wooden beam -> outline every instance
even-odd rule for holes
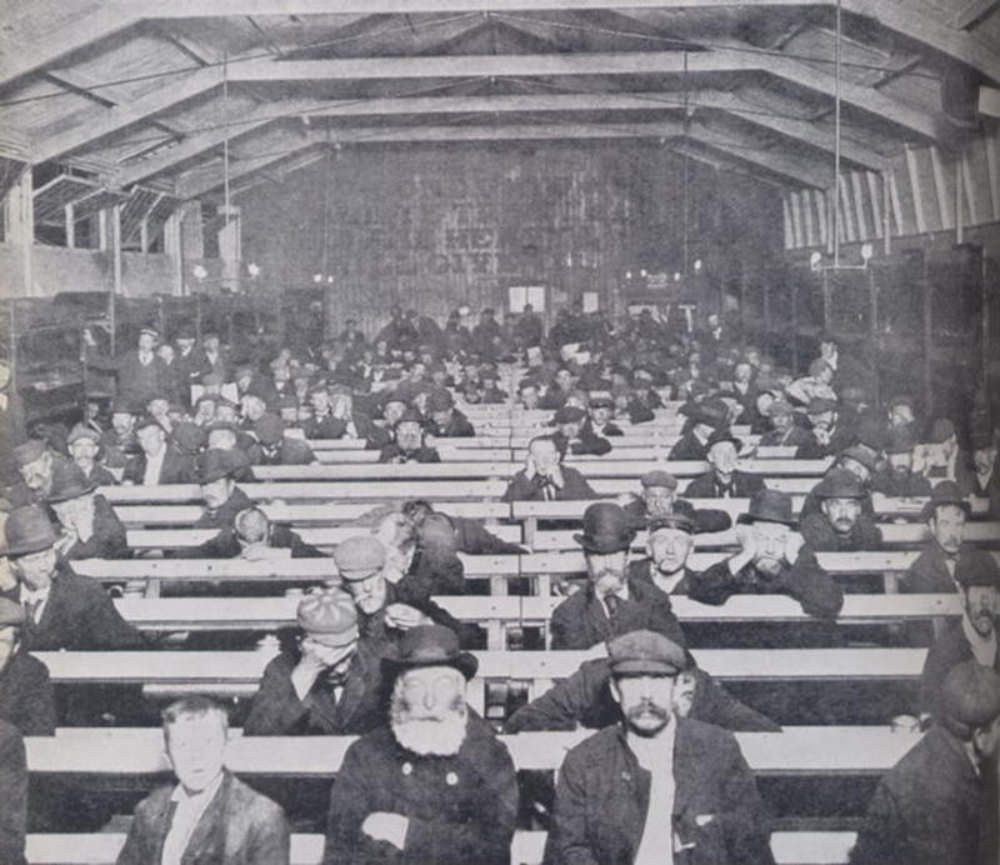
[[[979,198],[977,185],[973,183],[972,174],[968,151],[962,153],[960,161],[960,173],[965,195],[965,201],[969,217],[966,224],[976,225],[983,221],[981,212],[978,204]],[[963,214],[958,214],[958,217],[964,219]]]
[[[829,237],[829,229],[827,217],[828,209],[826,193],[822,190],[817,189],[813,191],[813,195],[819,227],[819,245],[827,244]]]
[[[931,146],[930,151],[934,189],[937,201],[940,224],[942,230],[954,228],[956,224],[953,209],[948,191],[947,183],[940,151],[936,146]]]
[[[956,13],[953,24],[956,29],[965,30],[976,27],[1000,8],[1000,0],[973,0]]]
[[[907,147],[905,153],[908,174],[914,205],[917,233],[922,234],[926,233],[927,227],[924,209],[923,193],[919,173],[919,166],[917,160],[917,154],[913,148]]]
[[[881,197],[882,193],[879,188],[877,176],[874,172],[866,172],[865,177],[869,199],[871,203],[873,218],[873,236],[878,238],[883,236],[883,210],[881,204]]]
[[[888,172],[892,216],[896,224],[896,230],[897,236],[901,236],[904,232],[904,218],[902,204],[897,182],[895,170],[893,169]]]
[[[869,232],[865,210],[865,206],[864,191],[861,182],[861,175],[857,172],[850,172],[851,184],[851,190],[853,194],[855,212],[857,223],[858,240],[865,240],[874,235]]]
[[[837,183],[839,194],[839,202],[841,216],[840,221],[844,231],[843,239],[850,243],[860,239],[857,234],[854,216],[852,209],[850,197],[850,191],[845,177],[842,173],[837,179]]]

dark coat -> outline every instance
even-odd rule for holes
[[[899,591],[903,593],[952,593],[957,591],[955,582],[947,569],[945,553],[932,538],[927,541],[921,553],[900,580]],[[968,573],[975,573],[978,568],[977,563],[989,557],[990,553],[964,542],[959,549],[956,568]],[[986,568],[992,567],[987,563]]]
[[[651,583],[637,580],[628,580],[629,599],[620,601],[615,614],[609,618],[593,590],[591,582],[566,599],[554,609],[550,623],[552,650],[586,649],[619,635],[638,629],[648,629],[662,634],[682,646],[687,645],[680,625],[672,610],[669,598]]]
[[[920,474],[911,472],[901,479],[889,471],[884,471],[876,474],[871,482],[873,491],[889,497],[910,498],[930,496],[932,487],[929,481]]]
[[[518,554],[527,551],[522,546],[505,541],[494,535],[478,520],[462,517],[450,517],[455,531],[456,545],[459,552],[471,555],[487,555]]]
[[[729,530],[732,525],[732,519],[727,511],[708,508],[695,509],[691,503],[683,499],[675,499],[673,506],[673,511],[688,516],[695,524],[697,533],[711,533]],[[625,506],[625,510],[634,526],[639,530],[645,529],[648,518],[645,501],[641,498],[636,498]]]
[[[221,785],[193,830],[182,858],[183,865],[288,865],[290,858],[290,835],[283,811],[277,804],[250,788],[226,771]],[[149,865],[160,862],[164,843],[170,823],[172,785],[155,791],[138,805],[124,845],[117,860],[117,865]]]
[[[555,432],[552,436],[560,453],[566,454],[603,456],[612,451],[612,444],[605,438],[601,437],[583,427],[578,439],[571,441],[560,431]]]
[[[42,736],[53,735],[56,727],[56,717],[53,688],[47,667],[34,656],[19,648],[0,672],[0,719],[17,727],[23,736]]]
[[[197,482],[193,458],[180,453],[168,443],[157,484],[188,484]],[[128,460],[123,475],[123,482],[129,481],[137,485],[142,485],[146,468],[147,457],[143,451]]]
[[[89,475],[84,471],[85,476],[99,486],[114,486],[119,483],[118,479],[103,465],[99,463],[95,463]]]
[[[927,712],[936,718],[940,717],[940,699],[942,686],[947,673],[955,666],[974,657],[971,646],[964,632],[963,620],[959,618],[948,621],[944,629],[931,646],[927,654],[921,677],[920,704],[920,712]],[[998,648],[993,664],[993,669],[1000,673],[1000,648]]]
[[[347,425],[343,419],[328,414],[321,417],[313,417],[303,422],[301,426],[307,439],[340,439],[346,431]]]
[[[303,541],[299,535],[285,524],[272,524],[268,543],[270,547],[291,549],[291,558],[319,558],[325,555],[317,548]],[[197,548],[199,558],[215,558],[222,559],[239,557],[242,552],[234,527],[224,527],[215,537],[214,537]]]
[[[415,551],[406,574],[407,585],[428,596],[437,595],[464,595],[466,588],[463,562],[453,553],[441,552],[431,549],[423,549],[418,547]]]
[[[0,719],[0,802],[4,803],[0,811],[0,861],[8,865],[25,865],[25,838],[27,823],[28,779],[25,748],[22,735],[16,727]]]
[[[655,566],[651,558],[645,558],[628,563],[627,574],[630,580],[639,580],[647,584],[661,594],[665,594],[656,584],[653,580],[652,572]],[[684,575],[669,595],[687,595],[692,582],[699,575],[685,567]]]
[[[779,446],[800,448],[804,446],[811,446],[813,439],[809,432],[801,426],[794,424],[784,432],[773,430],[763,433],[759,441],[759,446]]]
[[[690,719],[677,719],[673,772],[676,790],[672,817],[674,833],[684,845],[694,845],[673,857],[676,865],[769,865],[773,862],[764,810],[752,774],[732,733]],[[544,862],[548,865],[632,865],[640,843],[648,812],[651,775],[640,766],[628,745],[622,728],[618,725],[605,728],[569,751],[559,774],[552,828],[548,836]]]
[[[882,779],[871,800],[865,820],[850,858],[852,865],[973,865],[995,861],[998,839],[982,837],[983,815],[987,806],[982,777],[976,772],[961,743],[943,728],[935,726]]]
[[[610,667],[606,657],[586,661],[569,678],[556,683],[550,690],[515,712],[505,724],[505,733],[547,730],[572,730],[579,724],[587,728],[598,729],[619,722],[621,710],[609,691]],[[779,725],[734,698],[707,673],[697,668],[690,671],[695,681],[694,696],[688,717],[731,730],[760,731],[781,731]]]
[[[507,865],[510,860],[510,844],[514,833],[518,801],[517,783],[512,758],[486,722],[470,713],[466,738],[456,756],[420,757],[398,746],[389,727],[382,726],[350,745],[331,793],[323,865],[472,865]],[[410,820],[402,852],[387,842],[374,841],[360,830],[368,814],[378,811],[401,814]]]
[[[75,560],[92,558],[113,559],[131,558],[132,552],[128,547],[126,528],[117,516],[112,506],[101,494],[94,495],[94,506],[95,512],[92,536],[85,542],[78,540],[62,557],[67,560]]]
[[[200,518],[195,522],[194,527],[199,528],[233,528],[235,517],[240,511],[253,506],[253,502],[242,489],[236,487],[228,499],[219,507],[213,510],[206,509]]]
[[[309,465],[317,462],[315,454],[306,442],[292,438],[284,438],[273,450],[265,448],[260,442],[253,443],[246,451],[251,465],[277,466],[284,465]]]
[[[824,513],[814,513],[803,519],[800,525],[800,531],[810,548],[817,552],[841,552],[874,551],[882,549],[883,543],[881,531],[872,519],[862,513],[847,536],[837,533]]]
[[[86,355],[87,366],[101,370],[115,373],[117,381],[117,395],[130,402],[143,406],[153,398],[166,395],[170,389],[172,377],[166,363],[154,353],[150,362],[145,365],[140,362],[138,349],[132,349],[114,359],[98,357],[92,350],[88,349]]]
[[[829,442],[825,444],[820,443],[810,431],[809,441],[799,447],[796,458],[801,459],[821,459],[838,454],[856,442],[856,433],[854,429],[846,426],[842,423],[838,423],[831,434]]]
[[[707,454],[707,447],[695,435],[693,431],[687,431],[678,441],[670,451],[668,459],[671,461],[705,461]]]
[[[300,700],[292,684],[291,675],[299,660],[298,654],[286,651],[274,658],[266,667],[243,729],[245,734],[257,736],[288,735],[342,735],[367,733],[384,721],[385,713],[382,704],[382,685],[379,656],[368,641],[361,641],[350,664],[339,702],[333,689],[321,674],[304,700]]]
[[[425,463],[441,463],[439,452],[434,448],[424,446],[414,451],[403,451],[397,443],[393,442],[382,447],[379,457],[378,463],[406,463],[410,462]]]
[[[715,470],[710,470],[689,482],[684,494],[689,498],[749,498],[765,487],[764,479],[758,475],[737,470],[733,473],[729,486],[723,486]]]
[[[431,600],[424,587],[415,585],[409,576],[405,576],[397,583],[388,583],[386,600],[382,609],[372,615],[367,615],[359,610],[358,625],[362,638],[367,638],[381,650],[396,641],[402,632],[386,627],[384,613],[385,608],[395,603],[404,603],[416,609],[436,624],[449,628],[458,636],[460,645],[464,648],[471,648],[479,643],[480,628],[473,623],[460,621],[439,605]]]
[[[551,499],[560,501],[579,500],[591,500],[599,497],[579,471],[565,465],[560,467],[563,479],[563,486],[554,490]],[[540,476],[536,475],[529,479],[524,470],[520,470],[512,478],[501,500],[505,502],[524,501],[546,501],[543,483]]]
[[[121,617],[109,596],[98,582],[76,574],[61,562],[53,579],[49,596],[42,611],[41,621],[36,624],[26,623],[21,637],[26,651],[58,650],[62,649],[83,651],[144,649],[149,647],[143,635]],[[19,589],[15,588],[6,595],[19,602]]]
[[[436,437],[475,437],[475,429],[465,414],[453,408],[448,421],[445,425],[439,425],[432,419],[428,419],[426,426],[427,432]]]

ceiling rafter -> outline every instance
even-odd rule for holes
[[[955,27],[963,30],[975,27],[1000,9],[1000,0],[972,0],[956,14],[954,22]]]

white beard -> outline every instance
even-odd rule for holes
[[[403,719],[394,717],[391,721],[391,729],[396,740],[403,748],[421,756],[451,756],[458,753],[466,737],[467,718],[465,711],[449,713],[443,720],[429,719]]]

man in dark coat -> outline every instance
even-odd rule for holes
[[[963,662],[973,660],[983,666],[1000,672],[1000,648],[997,636],[997,616],[1000,611],[1000,584],[995,575],[965,572],[958,575],[963,609],[962,618],[950,620],[930,648],[926,657],[921,680],[920,710],[940,720],[943,680],[952,668]]]
[[[431,503],[423,500],[411,500],[403,504],[402,512],[418,531],[424,520],[432,514],[447,520],[454,534],[454,543],[456,551],[470,555],[495,555],[518,554],[526,552],[525,548],[518,544],[508,542],[490,532],[480,520],[446,514],[435,509]]]
[[[814,397],[808,404],[806,411],[810,426],[810,441],[799,448],[797,457],[801,459],[820,459],[840,453],[854,443],[854,432],[840,422],[837,403],[832,399],[821,397]]]
[[[779,446],[800,448],[811,443],[811,436],[805,429],[796,422],[794,408],[786,401],[780,398],[775,400],[762,412],[769,423],[768,431],[763,434],[759,441],[759,446]]]
[[[471,437],[475,436],[475,430],[465,414],[455,408],[451,392],[444,388],[438,388],[431,391],[427,397],[426,410],[429,416],[426,425],[427,432],[437,438]]]
[[[554,439],[549,436],[540,436],[530,440],[525,467],[513,476],[502,498],[504,502],[525,501],[551,501],[588,500],[598,498],[597,494],[577,470],[560,464],[561,457]]]
[[[630,545],[636,533],[622,507],[610,502],[596,502],[587,507],[583,517],[583,533],[574,536],[584,551],[588,577],[586,585],[567,598],[553,611],[550,623],[551,643],[554,650],[572,649],[583,650],[623,633],[639,629],[648,629],[662,633],[681,645],[685,645],[685,639],[667,596],[647,582],[627,579],[626,568]]]
[[[882,537],[880,529],[870,517],[862,513],[862,500],[869,494],[854,474],[844,469],[834,469],[827,474],[812,493],[820,499],[821,512],[810,514],[801,521],[800,532],[811,549],[818,552],[841,552],[876,551],[882,548]]]
[[[0,799],[4,806],[0,809],[0,860],[8,865],[26,865],[25,850],[25,841],[27,825],[28,777],[25,748],[21,732],[13,725],[0,719]]]
[[[284,436],[284,424],[277,415],[266,413],[253,424],[253,433],[257,442],[248,448],[247,455],[252,465],[309,465],[317,462],[315,454],[306,442],[299,439]]]
[[[995,519],[1000,519],[1000,456],[994,430],[987,427],[974,429],[971,436],[972,448],[972,463],[957,467],[959,487],[968,491],[972,496],[988,498],[990,514]]]
[[[166,433],[162,427],[151,415],[146,415],[134,426],[141,452],[127,462],[122,480],[123,484],[150,485],[191,483],[195,480],[193,462],[191,458],[182,454],[168,442]]]
[[[591,434],[597,437],[619,437],[624,435],[623,430],[612,420],[615,406],[614,400],[610,393],[599,393],[591,392],[589,402],[589,414],[583,432],[585,434]]]
[[[224,768],[223,762],[228,736],[228,722],[224,710],[203,696],[182,698],[163,711],[163,727],[167,755],[179,784],[158,789],[139,804],[116,865],[149,865],[161,862],[208,863],[215,865],[290,865],[290,832],[283,811],[277,804],[250,788]]]
[[[731,518],[726,511],[715,509],[695,509],[691,503],[677,497],[678,479],[668,472],[661,470],[654,470],[640,477],[641,495],[633,498],[624,506],[637,529],[644,527],[650,520],[677,512],[682,513],[692,519],[699,533],[708,533],[728,530],[732,524]]]
[[[4,497],[15,507],[35,503],[43,503],[51,490],[55,466],[59,464],[70,465],[71,461],[63,455],[53,452],[46,443],[38,439],[31,439],[13,448],[13,455],[20,477],[13,485],[4,491]]]
[[[649,522],[645,558],[631,562],[628,567],[628,578],[648,582],[667,597],[674,595],[687,595],[690,584],[700,576],[688,568],[687,563],[694,546],[694,536],[697,531],[696,523],[688,514],[679,511],[652,518]]]
[[[585,410],[576,406],[566,405],[556,411],[553,422],[558,428],[552,436],[561,454],[565,454],[602,456],[612,451],[612,445],[608,440],[593,433],[586,424],[587,414]]]
[[[254,504],[244,491],[236,486],[234,476],[247,466],[246,456],[239,451],[210,449],[200,455],[196,463],[196,474],[205,508],[203,513],[193,526],[199,528],[232,528],[237,514]]]
[[[245,735],[341,735],[366,733],[382,722],[380,665],[378,654],[370,642],[359,638],[356,607],[350,595],[337,588],[303,598],[297,610],[297,620],[301,632],[296,646],[283,651],[267,665],[244,726]]]
[[[39,506],[29,505],[12,511],[5,526],[7,553],[19,582],[18,587],[4,593],[9,599],[20,602],[26,612],[23,640],[28,651],[69,649],[83,651],[140,649],[148,647],[142,634],[122,619],[109,596],[98,582],[77,575],[58,559],[56,548],[59,539],[47,515]]]
[[[506,747],[498,740],[489,725],[469,709],[465,701],[466,682],[476,674],[476,657],[461,651],[452,631],[433,625],[411,629],[386,659],[386,678],[394,681],[388,724],[366,734],[349,747],[331,793],[323,865],[398,863],[402,865],[506,865],[510,860],[510,846],[517,816],[518,794],[514,766]]]
[[[102,434],[92,427],[79,422],[71,429],[67,439],[67,444],[70,455],[75,464],[80,468],[86,478],[93,481],[97,486],[112,486],[118,484],[118,478],[98,460],[101,456],[101,440]]]
[[[423,419],[414,409],[407,409],[394,425],[395,441],[384,446],[380,451],[379,463],[441,463],[440,455],[436,449],[425,445]]]
[[[163,359],[156,354],[155,350],[159,335],[155,328],[145,327],[140,330],[137,347],[116,358],[102,358],[95,355],[96,341],[88,329],[84,329],[85,357],[87,366],[97,369],[115,373],[117,382],[117,396],[138,405],[144,405],[160,394],[166,393],[170,385],[171,377],[169,370]]]
[[[301,537],[286,524],[272,523],[261,509],[255,506],[251,506],[237,514],[232,527],[223,527],[218,534],[197,548],[197,558],[240,558],[251,561],[258,561],[285,558],[319,558],[325,555],[319,549],[303,541]],[[283,582],[283,589],[290,585]]]
[[[728,429],[719,428],[713,431],[706,444],[706,458],[711,468],[705,473],[691,481],[686,488],[685,495],[689,498],[748,498],[764,488],[765,484],[760,476],[737,469],[742,442],[733,436]]]
[[[22,647],[20,637],[25,618],[24,607],[12,600],[0,597],[0,720],[14,725],[25,736],[45,736],[54,734],[56,725],[53,687],[46,666]]]
[[[92,558],[113,559],[130,558],[132,554],[128,547],[126,529],[107,500],[95,491],[96,483],[87,480],[75,463],[60,463],[54,466],[52,487],[46,500],[62,526],[63,536],[58,545],[62,559],[71,560]]]
[[[661,635],[639,633],[610,645],[611,694],[619,705],[622,721],[595,734],[569,751],[559,772],[552,826],[546,841],[545,865],[626,865],[657,860],[665,849],[684,850],[683,862],[695,865],[771,865],[768,825],[752,774],[731,732],[687,718],[675,718],[672,709],[676,676],[687,666],[684,650]]]
[[[541,318],[535,313],[533,304],[525,304],[521,313],[516,320],[514,327],[515,338],[519,348],[527,348],[541,345],[544,338],[544,325]]]
[[[1000,740],[1000,675],[972,660],[954,667],[945,678],[941,693],[941,720],[882,779],[871,800],[864,823],[850,857],[851,865],[985,865],[995,863],[1000,843],[997,833],[997,800],[988,776],[997,772],[996,757]]]
[[[706,459],[709,440],[714,430],[725,425],[728,418],[728,409],[719,399],[702,402],[685,404],[679,411],[688,417],[685,432],[670,451],[669,461],[701,461]]]
[[[887,465],[873,477],[872,490],[888,497],[913,498],[930,496],[932,487],[929,481],[922,475],[913,471],[915,439],[909,429],[904,429],[891,435],[885,446],[886,461]]]

